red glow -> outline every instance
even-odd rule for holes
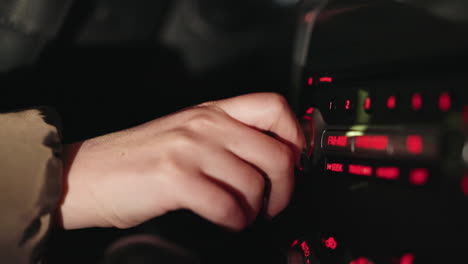
[[[373,264],[372,262],[365,258],[361,257],[358,258],[350,262],[352,263],[349,264]]]
[[[421,154],[423,151],[423,141],[421,136],[417,135],[409,135],[407,138],[406,143],[407,151],[412,154]]]
[[[397,180],[400,175],[400,169],[396,167],[380,167],[376,169],[376,176],[379,178],[390,180]]]
[[[423,168],[418,168],[410,171],[409,180],[411,184],[416,185],[425,185],[427,182],[429,175],[429,173],[427,169]]]
[[[313,113],[315,109],[312,107],[311,107],[307,109],[306,113],[308,114],[312,114]]]
[[[312,86],[314,81],[313,77],[309,77],[307,83],[309,86]]]
[[[349,139],[345,136],[329,136],[327,142],[328,145],[331,146],[346,147],[347,145],[347,139]]]
[[[310,260],[308,258],[306,262],[308,264],[310,264]]]
[[[364,176],[372,176],[372,172],[373,170],[371,166],[356,165],[350,164],[348,167],[348,172],[351,174],[359,175]]]
[[[413,110],[418,111],[422,109],[423,104],[423,100],[421,94],[417,93],[414,93],[411,100],[412,108]]]
[[[439,99],[439,109],[444,112],[446,112],[450,110],[451,106],[451,99],[450,95],[446,92],[444,92],[440,94]]]
[[[310,23],[314,21],[314,13],[312,12],[308,12],[304,17],[304,22],[306,23]]]
[[[463,117],[464,121],[464,123],[468,124],[468,105],[464,107]]]
[[[324,240],[323,241],[324,245],[328,248],[334,250],[337,248],[337,243],[334,237],[329,237],[328,239]]]
[[[351,106],[351,101],[350,100],[346,100],[345,107],[346,110],[350,110]]]
[[[291,243],[291,247],[293,247],[298,244],[298,240],[294,240],[292,244]]]
[[[343,172],[343,166],[345,166],[341,163],[328,163],[327,166],[327,170],[337,172]]]
[[[468,195],[468,174],[466,174],[462,179],[461,183],[461,187],[463,192],[467,197]]]
[[[304,256],[306,257],[310,256],[310,249],[306,242],[302,242],[301,245],[301,247],[303,251]]]
[[[388,145],[388,136],[357,136],[355,139],[355,146],[356,148],[369,149],[381,151],[385,151],[387,149]]]
[[[413,264],[414,260],[414,255],[412,254],[406,254],[401,257],[400,262],[399,264]]]
[[[321,82],[325,82],[330,83],[333,81],[332,77],[322,77],[318,80]]]
[[[364,108],[366,111],[370,111],[372,106],[372,102],[370,97],[367,97],[364,102]]]
[[[390,96],[387,100],[387,107],[392,110],[396,108],[396,97],[394,96]]]

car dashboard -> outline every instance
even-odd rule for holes
[[[138,19],[130,20],[125,30],[109,31],[99,17],[113,17],[102,8],[91,15],[66,20],[66,26],[54,43],[47,45],[32,74],[30,69],[20,69],[1,76],[10,84],[18,84],[26,76],[32,76],[37,82],[50,83],[50,92],[62,99],[51,102],[61,113],[69,133],[64,139],[70,142],[124,128],[202,101],[256,91],[276,91],[286,96],[300,121],[307,140],[307,150],[302,157],[302,166],[296,170],[296,189],[290,206],[272,221],[260,218],[251,226],[239,233],[228,232],[187,211],[173,212],[129,230],[95,229],[71,231],[55,230],[51,236],[44,263],[197,263],[346,264],[390,264],[467,263],[468,235],[468,6],[464,1],[304,1],[291,1],[265,1],[258,6],[242,5],[229,9],[238,19],[214,21],[221,26],[208,38],[202,38],[184,24],[183,14],[192,8],[187,0],[161,4],[157,27],[140,27],[150,21],[150,13],[121,8],[116,12],[142,14]],[[65,102],[71,96],[57,88],[64,84],[56,76],[63,78],[75,98],[72,104]],[[118,83],[134,87],[122,93],[112,88]],[[147,98],[155,86],[165,87],[157,91],[158,99]],[[212,1],[199,1],[208,6],[220,5]],[[81,2],[75,9],[81,10],[87,6]],[[81,25],[76,35],[68,32],[77,29]],[[248,8],[250,16],[241,15]],[[169,106],[163,106],[166,101],[174,102]],[[246,23],[227,23],[240,20]]]

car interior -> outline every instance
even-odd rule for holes
[[[1,111],[40,105],[52,106],[61,116],[63,143],[71,143],[131,127],[199,103],[255,92],[275,92],[285,96],[299,119],[307,140],[307,151],[302,158],[302,166],[295,171],[296,186],[292,201],[286,210],[270,221],[260,217],[243,232],[229,232],[188,211],[175,211],[130,229],[98,228],[68,231],[56,227],[50,234],[43,263],[96,264],[150,263],[167,264],[187,263],[354,264],[468,263],[468,155],[468,2],[463,0],[152,0],[61,0],[12,0],[0,2],[0,17],[10,16],[15,23],[0,26],[0,76],[2,86]]]

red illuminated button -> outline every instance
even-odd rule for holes
[[[299,241],[298,240],[294,240],[292,244],[291,243],[291,247],[293,247],[297,245]]]
[[[397,167],[378,167],[376,170],[376,176],[379,178],[389,180],[396,180],[399,178],[400,174],[400,169]]]
[[[355,143],[354,143],[356,150],[371,150],[382,151],[386,151],[389,144],[389,140],[388,136],[380,135],[365,135],[363,136],[356,136],[355,139]]]
[[[306,256],[306,258],[310,256],[310,248],[306,242],[302,242],[301,244],[301,248],[303,252],[304,256],[305,258]]]
[[[392,95],[387,98],[387,100],[386,104],[388,109],[392,110],[396,109],[397,103],[397,101],[396,96]]]
[[[344,172],[344,164],[340,163],[327,163],[326,166],[326,170],[328,171],[341,173]]]
[[[421,136],[419,135],[408,135],[406,141],[406,146],[408,153],[413,154],[421,154],[423,151],[423,140]]]
[[[413,185],[421,186],[426,184],[428,180],[429,176],[429,172],[428,169],[424,168],[416,168],[418,169],[413,169],[410,171],[409,178],[410,183]]]
[[[322,77],[318,80],[322,83],[331,83],[333,82],[333,78],[332,77],[324,76],[326,77]]]
[[[346,99],[345,102],[344,109],[347,110],[347,111],[352,109],[353,107],[352,101],[350,99]]]
[[[332,250],[335,250],[337,247],[337,243],[334,237],[330,237],[326,239],[321,240],[325,247],[326,247]]]
[[[365,98],[364,103],[364,107],[365,111],[370,112],[372,109],[372,99],[370,97],[366,97],[368,98]]]
[[[414,262],[414,255],[412,254],[407,254],[403,255],[400,259],[400,260],[399,264],[413,264]]]
[[[468,174],[464,174],[466,175],[462,178],[461,185],[462,192],[467,196],[468,196]]]
[[[350,262],[350,264],[374,264],[374,263],[366,258],[362,257],[360,257]]]
[[[344,132],[325,132],[322,137],[322,145],[324,150],[329,151],[338,151],[342,152],[345,151],[347,152],[351,150],[351,138],[347,137]]]
[[[423,104],[423,100],[421,94],[417,93],[414,93],[411,99],[411,104],[412,108],[414,111],[418,111],[422,109]]]
[[[309,77],[307,80],[307,84],[308,86],[312,86],[314,82],[314,81],[313,77]]]
[[[346,147],[348,144],[348,137],[344,136],[335,136],[329,135],[327,138],[327,144],[328,146],[341,147]]]
[[[438,102],[439,106],[439,109],[443,112],[447,112],[451,109],[452,103],[451,97],[449,93],[445,92],[444,92],[440,94]]]
[[[363,176],[372,176],[373,170],[374,169],[370,166],[359,165],[353,164],[349,164],[348,167],[348,172],[351,174]]]

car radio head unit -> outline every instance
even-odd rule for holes
[[[305,3],[298,32],[309,37],[297,37],[303,50],[296,52],[295,65],[296,75],[293,96],[296,108],[303,116],[302,123],[309,142],[308,157],[300,174],[295,209],[301,216],[291,238],[290,263],[397,264],[467,262],[468,258],[464,253],[468,247],[468,183],[468,68],[466,64],[468,52],[468,24],[442,18],[423,6],[381,1],[375,2],[346,3],[341,0],[321,6],[320,14]]]

